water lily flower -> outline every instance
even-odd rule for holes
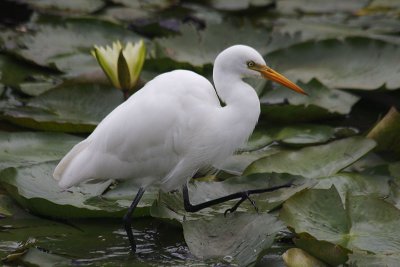
[[[115,87],[124,91],[128,91],[135,87],[138,81],[140,73],[142,69],[146,53],[146,49],[143,40],[141,40],[133,45],[130,41],[124,46],[118,41],[114,42],[111,47],[109,46],[103,47],[95,45],[92,54],[97,60],[99,64],[111,82]]]

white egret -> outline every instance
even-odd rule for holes
[[[54,177],[62,188],[67,188],[90,179],[133,179],[140,189],[124,218],[126,231],[133,251],[135,251],[135,244],[131,227],[131,215],[148,185],[158,183],[162,191],[170,191],[184,186],[185,208],[189,211],[195,211],[226,200],[237,198],[242,198],[231,210],[235,210],[248,195],[257,191],[234,194],[227,197],[208,202],[203,205],[191,205],[188,198],[187,182],[200,168],[221,162],[247,141],[258,120],[260,112],[259,98],[253,88],[241,79],[245,77],[261,77],[275,81],[299,93],[306,94],[303,90],[283,76],[267,66],[262,56],[253,48],[242,45],[235,45],[221,52],[215,60],[213,72],[214,87],[207,79],[193,72],[185,70],[177,70],[162,74],[150,81],[145,86],[116,108],[102,121],[88,138],[78,144],[63,158],[54,171]],[[225,104],[221,107],[220,100]]]

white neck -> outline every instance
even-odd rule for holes
[[[226,73],[217,63],[214,67],[213,77],[216,90],[217,93],[220,98],[226,105],[221,111],[220,124],[222,129],[229,129],[230,133],[235,137],[238,146],[243,145],[251,134],[258,120],[260,113],[260,104],[259,99],[254,89],[248,84],[242,81],[241,77],[234,73]]]

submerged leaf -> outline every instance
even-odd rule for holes
[[[191,252],[196,256],[202,259],[223,258],[227,260],[229,264],[235,263],[241,266],[246,266],[253,265],[264,250],[271,246],[277,233],[284,228],[283,224],[275,217],[267,213],[259,214],[240,213],[236,213],[230,214],[226,217],[222,214],[211,219],[204,219],[183,222],[184,235]]]

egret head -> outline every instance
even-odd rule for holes
[[[267,66],[266,62],[260,54],[254,49],[248,46],[242,45],[235,45],[226,49],[220,53],[216,59],[214,68],[217,66],[225,70],[225,73],[233,73],[243,78],[246,77],[258,77],[271,80],[297,92],[303,94],[307,94],[301,88],[282,75],[271,68]]]

